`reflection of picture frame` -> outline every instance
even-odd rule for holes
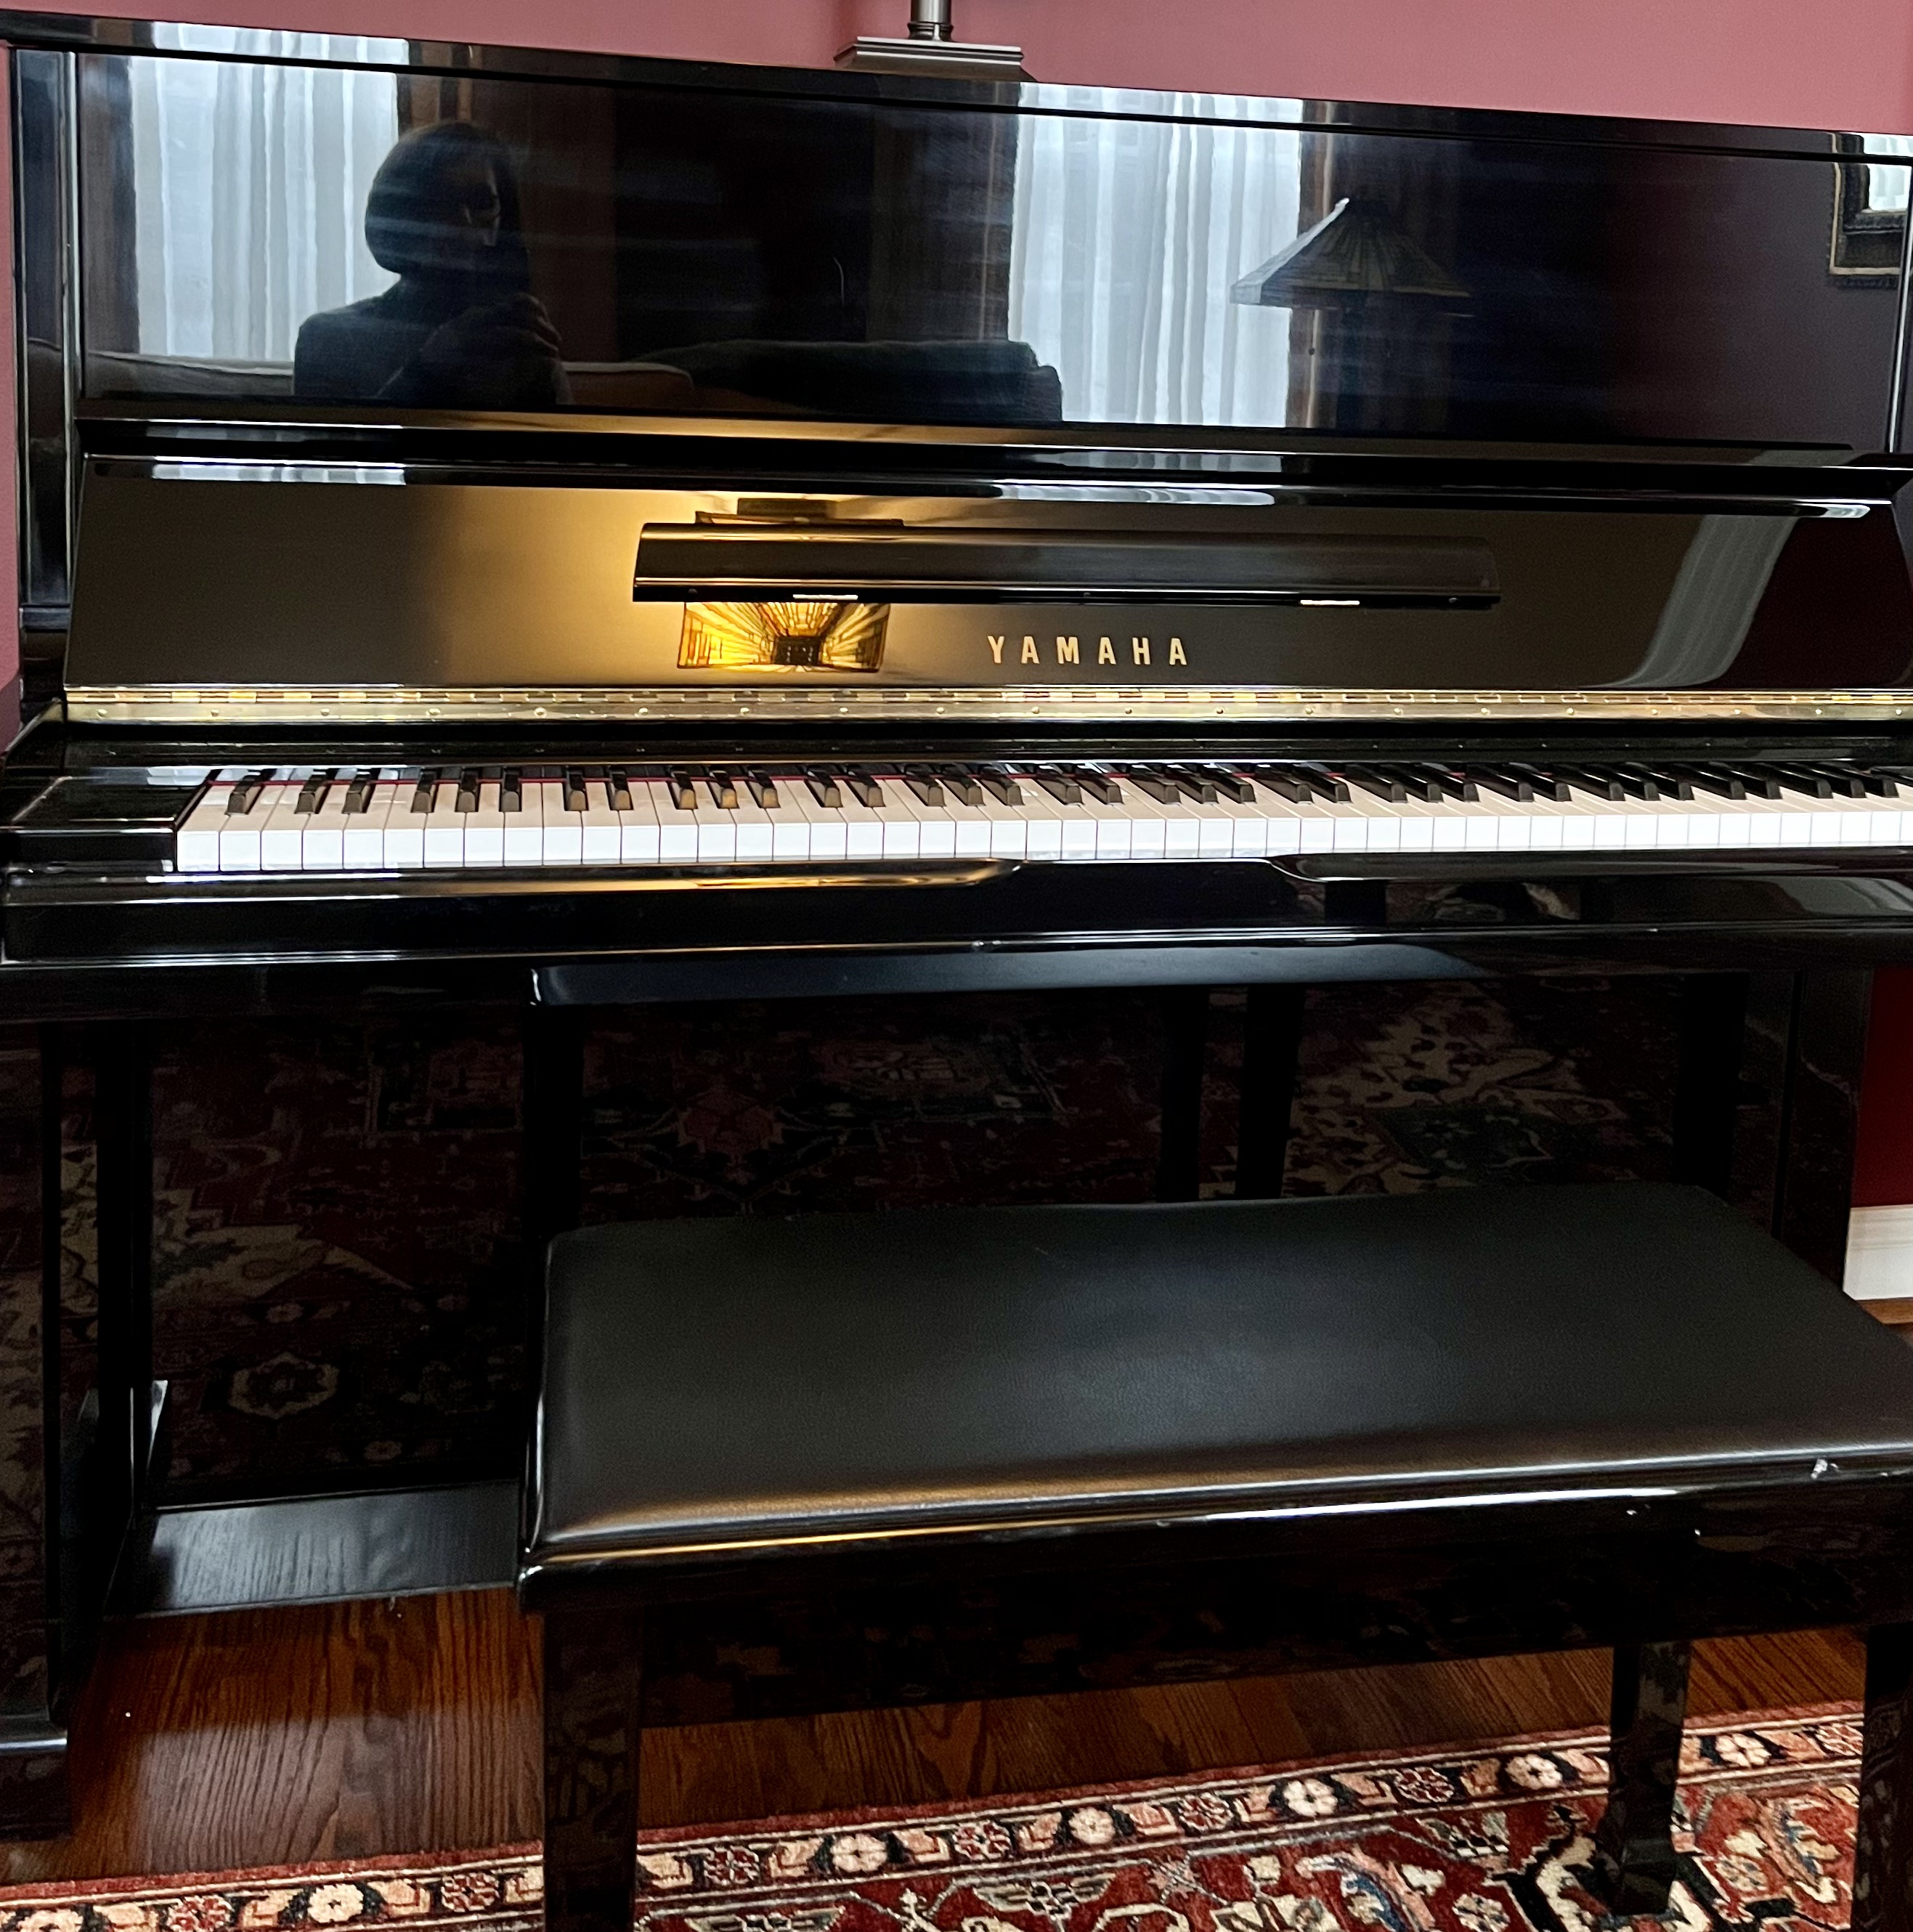
[[[1844,157],[1834,168],[1834,208],[1829,266],[1831,275],[1849,286],[1888,285],[1897,280],[1904,244],[1907,213],[1904,206],[1887,208],[1874,206],[1875,166],[1865,158],[1869,152],[1865,136],[1840,134],[1834,136],[1837,152]]]

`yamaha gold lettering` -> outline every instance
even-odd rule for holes
[[[1107,634],[1097,637],[1090,656],[1080,634],[1057,634],[1048,652],[1033,633],[1024,634],[1012,656],[1009,634],[985,633],[985,640],[992,667],[1003,667],[1010,663],[1040,668],[1086,668],[1090,664],[1103,669],[1120,670],[1126,662],[1116,640]],[[1131,668],[1188,668],[1189,661],[1184,641],[1180,635],[1168,638],[1165,652],[1155,638],[1138,634],[1129,638],[1127,664]]]

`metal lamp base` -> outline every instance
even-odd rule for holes
[[[862,36],[838,54],[836,64],[850,70],[966,80],[1019,82],[1031,79],[1022,66],[1022,50],[1018,47],[919,38]]]

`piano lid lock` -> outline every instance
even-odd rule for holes
[[[1494,555],[1486,544],[1474,541],[1333,536],[1251,537],[1202,532],[1141,532],[802,520],[776,522],[742,518],[646,526],[640,536],[633,590],[637,600],[802,604],[809,602],[1163,601],[1462,610],[1492,608],[1501,595]]]

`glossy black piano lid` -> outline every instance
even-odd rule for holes
[[[1705,440],[1879,448],[1888,441],[1908,168],[1839,136],[1762,152],[1655,136],[1607,142],[1546,117],[1458,117],[1444,134],[1316,130],[1255,104],[1163,96],[1146,112],[1094,90],[1045,91],[1042,111],[1006,111],[891,85],[882,96],[722,86],[471,77],[96,51],[79,58],[87,397],[181,407],[198,400],[700,416],[801,416],[931,424],[1167,425],[1565,441]],[[193,47],[194,29],[159,28],[160,46]]]

